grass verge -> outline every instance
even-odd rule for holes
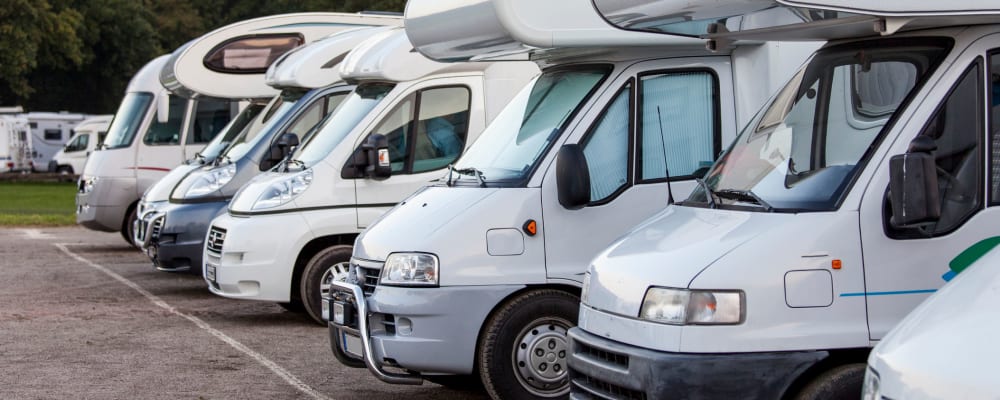
[[[2,182],[0,186],[0,226],[66,226],[75,224],[75,201],[76,186],[73,182],[68,183]]]

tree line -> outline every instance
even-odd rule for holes
[[[0,55],[0,106],[22,105],[29,111],[67,111],[100,114],[114,113],[131,76],[147,62],[159,55],[168,53],[195,37],[227,24],[255,17],[292,12],[317,11],[355,12],[360,11],[402,11],[406,0],[62,0],[0,0]]]

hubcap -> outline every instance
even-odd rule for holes
[[[321,278],[320,287],[320,292],[322,297],[328,297],[331,286],[331,281],[346,282],[349,271],[349,262],[342,262],[333,265],[325,271]]]
[[[569,348],[566,333],[571,324],[562,318],[545,317],[534,321],[521,331],[517,337],[513,357],[514,370],[519,381],[523,387],[535,396],[544,397],[554,397],[564,395],[569,391],[567,368],[567,364]]]

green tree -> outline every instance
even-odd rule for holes
[[[65,1],[58,0],[52,3],[46,0],[7,0],[5,6],[0,8],[0,81],[3,85],[0,92],[0,102],[6,102],[9,97],[22,97],[29,96],[33,90],[28,78],[29,74],[37,67],[63,68],[67,66],[79,66],[83,61],[82,42],[76,34],[82,24],[82,17],[80,13],[68,7]]]

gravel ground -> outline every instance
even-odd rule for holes
[[[156,272],[142,254],[126,245],[117,233],[99,233],[76,227],[30,229],[0,228],[0,375],[0,399],[68,398],[99,399],[226,399],[230,398],[307,399],[486,399],[483,392],[454,390],[429,383],[419,386],[395,386],[378,381],[365,369],[350,369],[339,364],[330,352],[326,329],[312,323],[300,314],[289,312],[273,304],[225,299],[209,293],[200,277]]]

